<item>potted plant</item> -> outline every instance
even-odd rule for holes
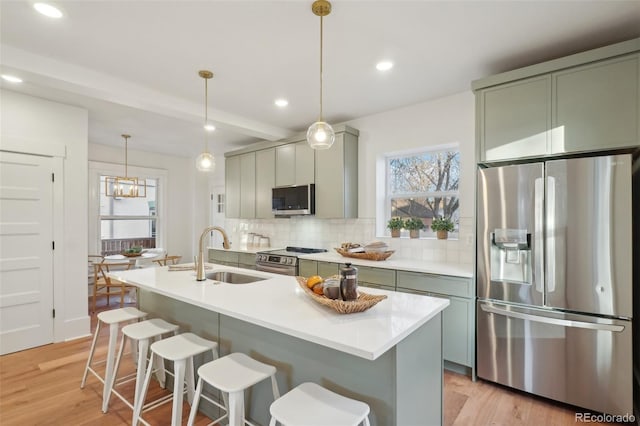
[[[419,238],[419,234],[420,230],[424,228],[424,224],[422,220],[418,218],[410,218],[405,221],[405,228],[409,230],[410,232],[410,238]]]
[[[403,219],[399,217],[392,217],[388,222],[387,226],[391,231],[391,236],[394,237],[400,237],[400,232],[401,228],[403,228],[405,224]]]
[[[433,219],[431,225],[431,229],[437,233],[437,239],[448,239],[448,232],[454,231],[454,224],[449,218],[443,217],[437,217]]]

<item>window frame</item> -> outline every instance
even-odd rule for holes
[[[382,209],[383,214],[382,235],[386,237],[391,237],[390,230],[385,226],[391,218],[392,202],[394,199],[405,198],[425,198],[437,196],[444,197],[450,197],[455,196],[460,203],[460,182],[458,182],[458,189],[454,191],[433,191],[415,192],[391,193],[391,174],[390,161],[394,159],[419,156],[425,154],[436,154],[442,152],[455,151],[461,156],[460,144],[456,143],[436,146],[427,146],[415,149],[387,153],[383,154],[384,180],[384,197],[381,197],[384,203]],[[436,238],[436,233],[426,226],[423,230],[423,238]],[[459,231],[459,222],[456,229],[448,234],[450,239],[457,239]],[[404,230],[400,236],[408,236],[408,231]],[[459,204],[458,209],[458,218],[461,207]],[[460,164],[461,158],[458,159]]]
[[[102,219],[119,220],[149,220],[149,216],[100,216],[100,175],[117,175],[122,174],[124,165],[93,161],[89,161],[89,237],[88,245],[89,253],[101,253],[101,240],[100,223]],[[148,168],[128,165],[128,175],[149,179],[157,179],[155,210],[156,247],[167,247],[167,231],[166,227],[167,207],[165,203],[168,183],[168,171],[164,169]]]

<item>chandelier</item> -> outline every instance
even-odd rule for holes
[[[107,197],[122,198],[146,198],[146,179],[142,179],[128,176],[128,140],[131,136],[127,134],[120,135],[125,139],[125,171],[124,176],[105,176],[105,193]]]

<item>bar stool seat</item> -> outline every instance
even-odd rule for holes
[[[186,390],[189,403],[192,403],[195,391],[194,378],[193,357],[211,350],[214,359],[218,359],[217,343],[202,338],[192,333],[184,333],[153,343],[150,348],[152,353],[160,358],[152,356],[148,366],[138,400],[134,405],[132,424],[137,425],[139,421],[143,421],[141,415],[154,365],[165,360],[174,361],[174,386],[172,398],[173,402],[171,426],[181,425],[183,395],[185,391],[184,386],[186,381]],[[154,409],[157,404],[151,403]]]
[[[122,337],[120,345],[120,349],[117,356],[113,376],[112,385],[109,391],[108,400],[112,392],[114,394],[132,409],[139,398],[140,391],[143,382],[147,364],[147,357],[151,340],[161,338],[165,335],[171,333],[175,334],[178,330],[179,326],[158,318],[127,325],[122,328]],[[118,382],[118,374],[121,358],[128,337],[132,342],[132,352],[135,352],[133,344],[137,341],[137,351],[138,355],[135,378],[135,382],[134,403],[130,402],[114,388],[115,386],[129,381],[129,376],[123,378]],[[166,376],[165,377],[164,363],[158,362],[156,372],[158,380],[164,389]]]
[[[276,422],[289,426],[355,426],[362,423],[366,426],[370,426],[368,416],[370,409],[366,403],[348,398],[326,389],[314,383],[308,382],[299,385],[275,401],[270,408],[271,417],[270,426],[276,426]]]
[[[228,416],[230,426],[242,425],[246,422],[244,414],[244,391],[254,385],[266,379],[271,378],[274,401],[279,397],[279,391],[275,377],[276,371],[275,367],[260,362],[242,353],[233,353],[202,365],[198,370],[199,378],[187,426],[193,425],[201,397],[225,410],[226,414],[214,421],[216,423]],[[223,392],[224,406],[202,394],[203,381]],[[228,401],[225,394],[228,394]]]
[[[125,322],[136,321],[146,317],[148,314],[133,307],[127,307],[100,312],[97,316],[98,321],[96,327],[90,351],[80,387],[84,389],[88,373],[91,372],[99,381],[103,383],[103,396],[102,411],[107,413],[110,391],[112,385],[116,347],[116,342],[120,324]],[[102,323],[109,325],[109,341],[106,360],[93,362],[96,344],[100,329]],[[106,362],[106,368],[103,378],[93,369],[92,365]]]

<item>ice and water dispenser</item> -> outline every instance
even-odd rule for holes
[[[495,229],[491,236],[491,280],[495,281],[510,282],[522,284],[532,284],[532,265],[531,234],[525,229]]]

